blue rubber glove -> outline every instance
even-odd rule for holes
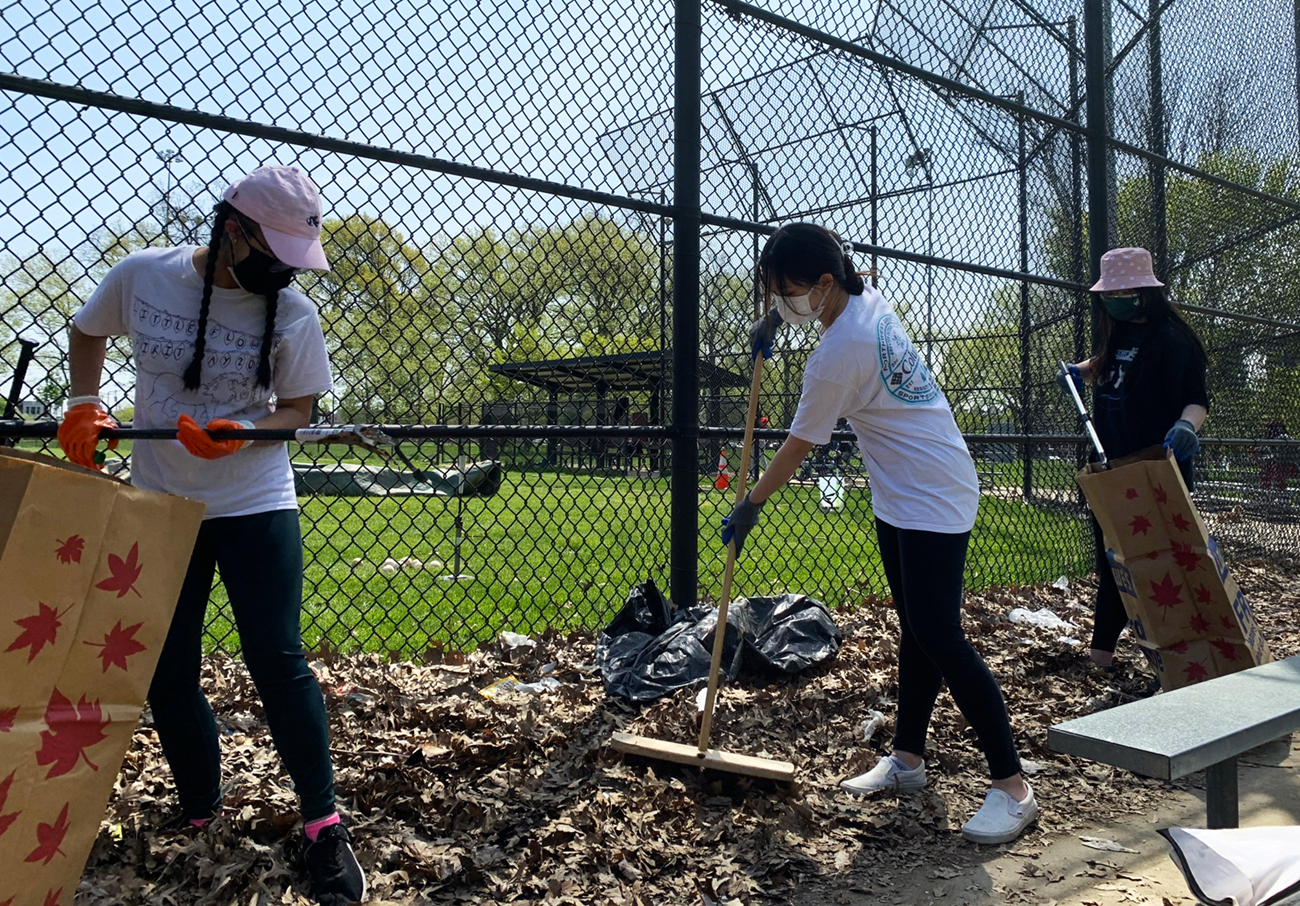
[[[753,503],[748,493],[745,498],[735,505],[730,515],[723,519],[723,526],[721,530],[721,540],[724,546],[730,544],[734,541],[737,559],[740,556],[744,540],[752,529],[758,525],[760,509],[764,504]]]
[[[1188,461],[1199,452],[1200,443],[1194,428],[1188,420],[1180,419],[1174,425],[1167,434],[1163,442],[1164,447],[1172,450],[1177,460],[1181,462]]]
[[[766,360],[773,356],[773,345],[777,329],[784,323],[783,319],[778,310],[774,308],[768,311],[766,316],[755,321],[751,328],[749,338],[751,348],[752,358],[756,359],[760,352]]]
[[[1065,393],[1069,394],[1069,386],[1067,383],[1067,372],[1068,374],[1068,379],[1073,381],[1078,392],[1082,398],[1085,388],[1085,383],[1081,375],[1080,370],[1077,365],[1068,364],[1065,372],[1058,371],[1056,377],[1057,383]]]

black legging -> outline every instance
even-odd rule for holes
[[[1094,625],[1090,649],[1111,653],[1115,651],[1119,638],[1129,619],[1121,598],[1107,555],[1107,551],[1102,530],[1097,520],[1089,513],[1093,533],[1098,584],[1094,610]]]
[[[304,822],[326,817],[335,810],[327,719],[319,683],[303,656],[300,625],[303,561],[298,511],[284,510],[206,520],[202,523],[173,619],[148,696],[160,742],[173,774],[183,815],[205,819],[221,805],[221,775],[218,733],[213,714],[200,686],[201,641],[215,569],[219,566],[238,630],[243,657],[262,700],[273,741],[297,792]]]
[[[964,634],[961,622],[964,564],[970,533],[950,534],[898,528],[876,519],[881,559],[900,620],[899,693],[894,749],[923,755],[931,712],[945,680],[960,711],[977,734],[994,780],[1006,779],[1021,771],[1006,706],[998,683]]]

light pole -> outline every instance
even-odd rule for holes
[[[168,231],[170,226],[171,217],[170,194],[172,187],[172,177],[171,164],[173,160],[179,156],[179,151],[171,147],[155,148],[156,157],[164,164],[167,173],[166,188],[164,196],[164,212],[163,235],[169,239]]]

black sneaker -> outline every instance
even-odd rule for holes
[[[350,835],[343,824],[334,824],[322,829],[315,842],[305,841],[303,860],[310,879],[310,896],[323,906],[349,906],[364,900],[367,890],[365,875],[352,851]]]

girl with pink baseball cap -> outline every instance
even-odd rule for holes
[[[1173,451],[1188,488],[1194,487],[1193,460],[1199,449],[1198,431],[1208,413],[1209,403],[1206,382],[1207,354],[1200,340],[1169,300],[1165,285],[1154,275],[1150,253],[1143,248],[1113,248],[1101,257],[1101,277],[1090,289],[1098,295],[1103,312],[1095,355],[1067,369],[1081,391],[1085,383],[1094,385],[1092,420],[1108,457],[1117,459],[1160,444]],[[1092,519],[1099,581],[1090,659],[1106,669],[1113,666],[1115,646],[1128,620],[1106,556],[1106,545],[1099,525]]]
[[[213,439],[205,429],[295,429],[309,425],[315,398],[333,387],[328,354],[315,305],[290,285],[299,270],[329,270],[321,239],[321,204],[315,184],[297,168],[267,165],[234,182],[217,205],[207,247],[150,248],[132,253],[112,268],[72,321],[69,352],[72,397],[58,439],[69,460],[92,469],[100,429],[117,426],[98,396],[108,336],[129,336],[136,372],[134,427],[177,429],[177,440],[136,441],[131,454],[131,481],[139,486],[202,500],[208,507],[148,697],[158,735],[175,781],[181,811],[169,829],[202,828],[222,807],[219,730],[200,686],[201,648],[208,601],[218,567],[240,636],[241,653],[261,696],[275,745],[299,797],[305,837],[304,858],[313,898],[328,906],[356,902],[366,895],[365,879],[336,808],[327,718],[320,686],[304,657],[300,625],[303,555],[293,474],[285,444]]]

